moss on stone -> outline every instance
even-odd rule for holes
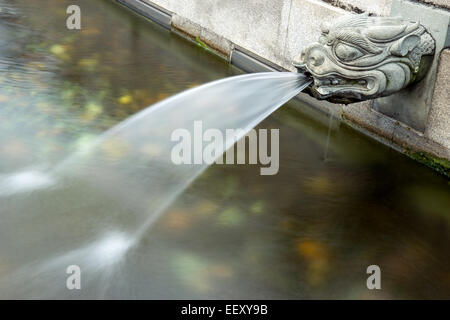
[[[442,174],[449,178],[450,178],[450,162],[449,160],[437,157],[425,152],[414,152],[408,151],[407,153],[410,157],[419,162],[424,164]]]
[[[208,46],[201,40],[199,36],[198,35],[195,39],[195,40],[197,44],[198,45],[204,49],[209,50]]]

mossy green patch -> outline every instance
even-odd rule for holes
[[[449,178],[450,178],[450,162],[449,160],[437,157],[425,152],[413,152],[407,151],[407,154],[412,158],[419,162],[424,164],[442,174]]]
[[[201,40],[199,36],[198,35],[195,39],[196,42],[198,46],[202,47],[204,49],[209,50],[208,46]]]

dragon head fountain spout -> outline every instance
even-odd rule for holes
[[[318,43],[314,43],[306,48],[294,59],[293,64],[299,71],[311,75],[314,79],[309,92],[316,98],[336,103],[351,103],[390,95],[423,78],[431,64],[435,49],[435,42],[424,26],[417,22],[406,21],[398,17],[371,17],[366,14],[345,16],[330,24],[323,24],[322,33]]]

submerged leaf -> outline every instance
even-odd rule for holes
[[[186,285],[190,287],[199,292],[205,292],[210,290],[211,286],[207,271],[209,267],[209,263],[200,257],[189,253],[183,253],[176,254],[172,259],[173,270],[178,278]]]
[[[218,222],[220,225],[229,226],[235,226],[240,224],[243,222],[244,218],[242,214],[238,209],[234,207],[231,207],[226,209],[220,214],[218,218]]]
[[[313,286],[317,286],[322,284],[325,282],[325,278],[328,273],[330,269],[330,263],[329,254],[327,248],[321,243],[317,241],[311,240],[301,240],[297,245],[297,250],[301,257],[304,259],[308,266],[306,276],[308,283]]]
[[[173,211],[169,213],[168,212],[165,224],[167,228],[172,230],[179,231],[183,230],[187,228],[191,225],[192,221],[186,212],[182,211]]]
[[[120,104],[130,104],[133,100],[132,96],[130,95],[123,95],[125,96],[120,97],[118,101],[119,101]]]
[[[315,195],[325,195],[333,193],[335,185],[329,177],[324,175],[320,175],[312,177],[311,177],[305,180],[304,185],[305,190],[310,194]]]
[[[61,45],[57,44],[54,45],[50,47],[50,52],[55,55],[58,56],[59,56],[63,55],[66,51],[65,47]]]
[[[98,60],[97,60],[93,58],[83,58],[85,59],[81,59],[78,63],[79,66],[84,67],[89,69],[93,69],[94,67],[98,65]]]
[[[251,213],[258,214],[262,213],[264,210],[264,202],[262,201],[259,201],[255,202],[251,205],[250,210]]]
[[[103,108],[102,106],[98,104],[93,102],[89,102],[85,107],[85,112],[82,117],[82,118],[86,120],[90,120],[96,117],[103,112]]]

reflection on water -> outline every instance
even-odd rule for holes
[[[38,190],[56,183],[41,173],[43,168],[52,168],[73,151],[83,152],[100,133],[147,106],[185,89],[239,72],[221,60],[149,23],[141,20],[110,1],[79,1],[83,19],[81,33],[64,29],[68,1],[44,0],[40,2],[0,0],[0,176],[0,278],[33,274],[35,281],[15,291],[0,290],[0,297],[50,297],[64,286],[67,275],[58,267],[73,264],[98,267],[113,264],[109,274],[95,274],[97,278],[83,279],[81,292],[67,291],[63,297],[218,298],[449,298],[450,282],[449,223],[450,193],[448,181],[399,154],[363,137],[339,123],[292,102],[264,121],[261,128],[280,128],[280,170],[276,176],[259,176],[259,166],[216,165],[208,169],[178,200],[132,250],[121,229],[134,224],[132,212],[143,208],[152,195],[121,186],[126,198],[137,200],[132,204],[111,197],[95,184],[88,186],[80,181],[72,181],[69,187]],[[372,264],[380,265],[382,272],[382,291],[375,292],[366,289],[366,267]],[[27,264],[44,256],[59,257],[52,261],[60,272],[49,279],[38,264]],[[103,234],[81,222],[110,217],[101,223],[111,227]],[[113,142],[105,147],[112,157],[123,158],[128,150]],[[27,186],[30,192],[13,196],[14,186]],[[80,241],[81,234],[85,245],[74,251],[72,244]],[[117,264],[116,258],[125,252],[127,257]],[[62,207],[67,208],[58,216],[51,214]],[[48,232],[57,228],[65,232],[57,235]],[[45,289],[33,293],[36,284]]]

